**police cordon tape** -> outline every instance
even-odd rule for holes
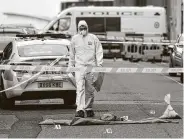
[[[24,81],[20,82],[20,83],[13,86],[4,90],[1,90],[0,93],[2,92],[11,90],[22,85],[26,84],[26,86],[30,83],[34,81],[38,76],[44,72],[42,69],[39,69],[39,72],[35,74],[30,78]],[[51,66],[51,67],[55,65],[58,61],[60,61],[61,58],[65,57],[65,56],[58,58],[57,58],[48,65]],[[15,66],[13,66],[9,65],[11,66],[7,65],[4,65],[4,66],[9,66],[7,69],[3,69],[5,70],[9,70],[13,68],[13,67],[17,67]],[[28,73],[29,73],[30,75],[31,71],[30,69]],[[22,68],[22,66],[17,66],[20,67]],[[3,65],[1,65],[0,66],[2,66],[3,68]],[[24,70],[24,69],[25,68],[21,69]],[[29,69],[25,70],[28,71],[28,70]],[[0,69],[1,71],[1,67]]]
[[[130,44],[145,45],[174,45],[172,44],[179,45],[183,45],[182,43],[180,44],[178,43],[174,40],[163,40],[157,41],[159,40],[150,41],[150,42],[143,40],[142,42],[140,39],[140,41],[137,39],[138,40],[134,39],[125,39],[127,38],[123,39],[118,40],[120,39],[114,39],[110,40],[112,39],[109,40],[107,37],[107,40],[100,40],[101,43],[117,44]],[[14,40],[23,39],[20,37],[0,37],[0,41],[6,41],[11,39]]]
[[[135,68],[121,67],[117,68],[107,67],[72,67],[67,67],[49,66],[33,66],[17,65],[0,65],[0,70],[7,70],[24,71],[40,71],[57,72],[59,71],[64,72],[89,72],[100,73],[98,72],[107,73],[180,73],[184,72],[184,68],[162,68],[158,67],[152,68],[148,67],[140,68]]]
[[[129,42],[121,41],[99,41],[102,43],[116,44],[131,44],[144,45],[173,45],[173,43],[167,43],[161,42],[163,43],[159,42],[141,42],[127,41]],[[184,45],[184,44],[180,43],[175,43],[175,45]]]
[[[25,87],[29,84],[31,83],[43,73],[46,71],[52,71],[56,72],[58,71],[69,72],[68,75],[69,77],[72,71],[73,72],[95,72],[100,73],[98,72],[109,73],[147,73],[168,73],[182,72],[184,71],[183,68],[117,68],[99,67],[86,67],[82,68],[70,67],[58,67],[54,66],[55,64],[61,60],[64,56],[56,59],[48,65],[40,66],[41,65],[37,66],[13,65],[0,65],[0,70],[14,70],[25,71],[29,71],[28,74],[32,74],[32,71],[37,71],[39,72],[33,75],[32,76],[32,77],[13,86],[4,90],[1,90],[0,93],[2,92],[11,90],[22,85],[25,85]]]

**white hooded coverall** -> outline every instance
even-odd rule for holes
[[[88,27],[87,23],[83,20],[79,22],[78,27],[78,28],[83,25],[87,27],[87,34],[84,36],[80,34],[80,32],[72,37],[70,49],[70,54],[69,67],[75,67],[80,68],[85,67],[101,67],[103,62],[103,51],[102,46],[99,40],[95,35],[88,33]],[[94,95],[95,89],[93,85],[93,82],[94,78],[93,73],[88,72],[84,71],[86,72],[76,72],[75,75],[77,91],[76,92],[77,96],[76,100],[77,110],[75,111],[84,110],[82,111],[88,110],[92,110],[92,106],[94,101]]]

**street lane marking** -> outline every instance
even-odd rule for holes
[[[165,76],[163,77],[167,78],[177,83],[182,86],[184,85],[171,77],[167,76],[163,74],[160,75]]]
[[[158,105],[166,105],[166,103],[164,102],[160,102],[148,101],[150,100],[146,101],[140,101],[142,100],[138,101],[140,100],[134,101],[112,101],[114,100],[110,101],[103,100],[101,101],[98,100],[93,103],[95,104],[116,104],[114,105],[119,104],[126,105],[124,104],[129,105],[134,105],[143,104]],[[175,102],[171,102],[173,106],[174,105],[183,105],[183,102],[178,101],[180,102],[173,101]]]
[[[162,73],[158,73],[168,79],[173,81],[182,86],[184,85],[171,77],[167,76],[169,75],[165,75]],[[145,67],[144,63],[142,63],[143,65],[138,64],[140,65],[139,66],[143,67],[141,68],[145,68]],[[157,64],[155,64],[158,66],[161,66]],[[137,64],[136,62],[135,64]],[[165,67],[164,66],[164,68],[165,68]]]

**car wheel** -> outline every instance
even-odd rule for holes
[[[0,107],[3,109],[10,109],[14,107],[15,101],[14,99],[8,99],[6,96],[5,92],[1,92],[0,95]],[[1,88],[0,89],[1,91],[4,90],[4,86],[2,78],[1,81]]]
[[[171,58],[170,57],[169,68],[174,68],[174,66]],[[177,76],[177,73],[169,73],[170,76]]]
[[[64,100],[64,105],[75,105],[76,101],[76,92],[72,92],[74,93],[68,93],[68,95],[63,98]]]
[[[182,84],[183,82],[183,73],[181,73],[180,80]]]

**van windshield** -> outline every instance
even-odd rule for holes
[[[69,29],[71,23],[71,19],[69,18],[61,18],[55,22],[49,29],[49,30],[54,31],[65,31]]]

